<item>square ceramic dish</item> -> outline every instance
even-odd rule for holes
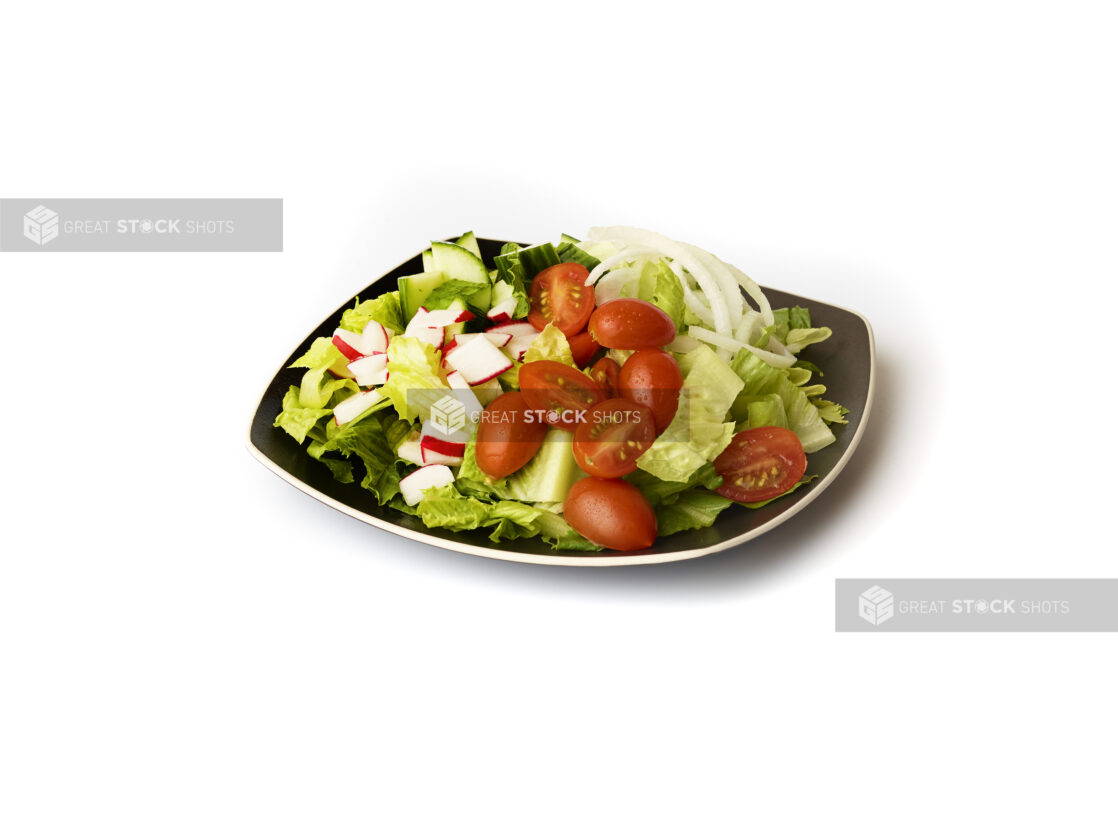
[[[312,459],[300,445],[273,424],[288,388],[299,383],[303,370],[286,368],[318,338],[332,334],[344,310],[352,306],[352,297],[332,312],[293,349],[264,391],[249,428],[248,449],[262,464],[303,492],[344,513],[384,531],[462,553],[526,563],[575,566],[605,566],[651,564],[694,558],[741,545],[795,516],[835,480],[857,447],[871,408],[875,378],[874,342],[870,325],[861,315],[843,308],[769,288],[763,288],[774,308],[797,305],[809,307],[814,325],[831,327],[833,334],[827,341],[811,346],[805,357],[821,368],[828,398],[849,407],[848,424],[833,426],[838,441],[808,457],[808,473],[819,475],[819,479],[757,510],[735,505],[724,510],[712,527],[685,532],[658,539],[655,546],[635,554],[611,552],[585,553],[555,551],[537,538],[491,543],[485,531],[457,532],[426,528],[419,519],[378,505],[370,493],[355,483],[343,484],[334,479],[326,466]],[[395,289],[398,277],[423,271],[419,254],[362,289],[358,296],[367,299]],[[504,241],[479,239],[479,246],[488,266],[499,252]],[[810,521],[810,513],[800,520]]]

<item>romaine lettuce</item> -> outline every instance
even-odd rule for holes
[[[708,347],[704,345],[680,357],[680,365],[685,374],[677,412],[671,423],[637,462],[639,468],[661,479],[678,482],[687,481],[692,474],[706,463],[714,460],[730,442],[735,430],[734,421],[727,421],[732,404],[744,385],[742,379]]]

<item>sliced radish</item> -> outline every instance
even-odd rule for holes
[[[461,373],[456,370],[447,373],[446,379],[449,386],[454,389],[467,390],[471,389],[470,385],[464,378]]]
[[[387,383],[389,375],[387,367],[376,370],[364,376],[358,376],[357,383],[362,386],[379,386]]]
[[[400,491],[407,505],[412,506],[418,504],[421,499],[423,492],[431,488],[440,487],[454,484],[454,475],[448,466],[440,464],[432,464],[421,467],[399,481]]]
[[[532,324],[525,322],[515,322],[502,324],[490,327],[486,332],[495,333],[508,334],[514,338],[524,336],[533,336],[539,332]]]
[[[438,464],[450,466],[458,466],[462,464],[463,456],[452,456],[443,454],[424,448],[421,451],[425,465],[433,465]]]
[[[479,384],[497,376],[511,367],[513,362],[487,338],[475,338],[456,348],[446,355],[447,364],[459,372],[470,385]]]
[[[464,333],[455,337],[456,345],[460,345],[475,338],[482,337],[488,338],[496,347],[503,347],[513,338],[509,333],[493,332],[488,331],[480,333]]]
[[[353,332],[340,328],[335,330],[332,341],[335,346],[340,350],[345,357],[352,361],[364,356],[364,338],[362,334]]]
[[[397,449],[397,456],[406,461],[421,466],[425,463],[423,457],[420,441],[417,433],[412,433],[406,440],[401,443]]]
[[[376,353],[359,359],[348,364],[348,369],[356,379],[358,384],[362,386],[371,386],[385,383],[387,371],[387,355],[383,353]]]
[[[499,381],[496,377],[471,387],[481,406],[485,407],[502,394],[503,390]]]
[[[341,426],[353,420],[364,413],[371,407],[381,400],[382,396],[379,390],[374,389],[357,393],[339,403],[333,410],[335,422]]]
[[[429,344],[433,347],[441,350],[444,340],[444,331],[441,327],[437,328],[431,327],[417,327],[415,330],[405,332],[405,336],[415,338]]]
[[[385,351],[386,353],[391,336],[387,329],[382,325],[376,321],[369,321],[362,332],[363,352],[367,355]]]
[[[509,355],[516,360],[523,360],[524,355],[539,333],[536,332],[531,335],[519,336],[512,338],[508,344],[504,347],[504,351]]]
[[[420,439],[420,445],[426,451],[430,451],[449,456],[456,456],[461,457],[465,450],[465,442],[459,441],[455,441],[439,437],[429,433],[424,433]]]
[[[517,305],[517,299],[514,297],[509,297],[493,306],[487,313],[487,317],[499,324],[510,322],[513,318]]]
[[[425,314],[421,312],[416,315],[418,316],[423,315],[423,325],[435,327],[446,327],[454,324],[471,320],[476,316],[473,313],[465,309],[457,309],[450,308],[446,309],[431,311]]]

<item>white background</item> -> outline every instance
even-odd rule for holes
[[[0,254],[4,543],[0,563],[0,825],[7,829],[332,829],[845,827],[857,822],[908,827],[1099,827],[1114,819],[1115,635],[837,635],[833,630],[835,577],[1116,576],[1113,534],[1116,163],[1114,24],[1107,4],[889,4],[590,4],[446,4],[354,14],[317,6],[12,4],[0,32],[4,109],[0,188],[5,197],[276,196],[286,200],[283,254]],[[244,431],[265,381],[307,331],[349,295],[435,238],[462,232],[534,241],[613,222],[645,226],[708,247],[766,284],[859,310],[875,325],[880,363],[878,399],[863,445],[837,483],[792,522],[739,550],[666,568],[566,570],[487,561],[406,542],[333,512],[278,480],[244,452]]]

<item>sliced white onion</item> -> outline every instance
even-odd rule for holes
[[[731,350],[735,352],[743,348],[751,352],[768,364],[776,368],[790,368],[795,362],[795,357],[778,355],[738,341],[734,339],[698,326],[690,326],[688,330],[689,335],[714,346]]]
[[[594,299],[597,306],[620,297],[624,288],[632,281],[639,279],[640,270],[634,267],[624,267],[611,270],[594,285]]]
[[[659,254],[654,250],[648,248],[636,246],[627,246],[618,253],[601,261],[589,274],[584,285],[593,285],[608,271],[619,265],[647,256],[659,259]]]
[[[725,264],[730,272],[745,291],[757,304],[765,326],[771,326],[775,320],[770,303],[757,283],[750,278],[744,272],[732,265]]]
[[[750,308],[744,312],[742,321],[735,331],[734,336],[736,340],[746,343],[752,343],[761,335],[762,323],[761,315],[756,311]]]
[[[704,250],[693,245],[683,244],[702,264],[716,280],[727,303],[731,331],[740,325],[743,315],[744,303],[739,285],[724,263],[720,260]]]
[[[660,253],[677,261],[694,277],[710,304],[715,329],[726,336],[732,332],[729,308],[717,281],[685,247],[660,234],[646,230],[621,226],[612,227],[592,228],[590,234],[593,239],[616,240],[638,246],[653,248]]]

